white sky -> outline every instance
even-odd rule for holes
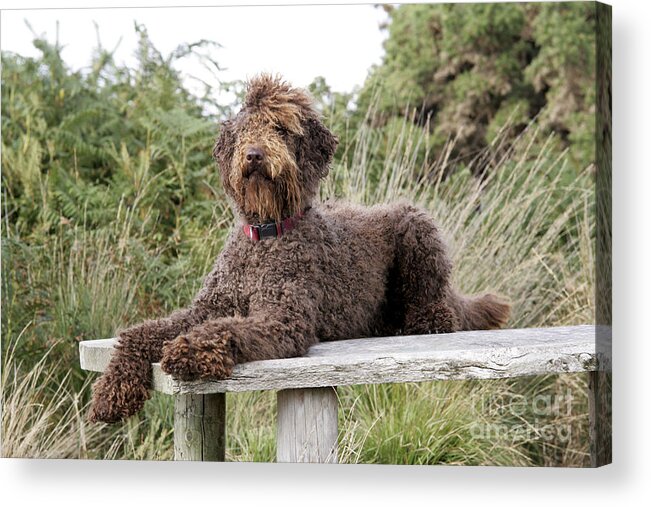
[[[1,12],[0,43],[3,50],[30,56],[39,54],[32,44],[33,35],[23,20],[28,20],[36,34],[46,34],[49,41],[56,40],[56,22],[59,21],[59,41],[65,48],[62,53],[66,62],[75,70],[88,66],[97,39],[93,21],[97,22],[103,47],[112,50],[122,38],[115,55],[118,62],[133,62],[137,38],[134,28],[134,21],[145,25],[155,46],[165,55],[182,43],[208,39],[223,45],[211,54],[225,70],[220,76],[225,80],[244,79],[262,71],[278,72],[295,86],[306,86],[317,76],[323,76],[334,91],[351,91],[353,87],[362,85],[372,64],[381,62],[384,34],[378,26],[387,17],[383,10],[369,5],[309,5],[305,6],[210,7],[14,10]],[[178,67],[185,72],[206,78],[207,74],[196,61],[191,60]]]

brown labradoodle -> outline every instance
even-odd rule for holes
[[[178,379],[227,378],[236,364],[249,361],[300,356],[320,340],[334,340],[381,335],[443,333],[461,330],[498,328],[507,321],[510,306],[491,294],[467,299],[450,286],[451,263],[438,229],[426,212],[408,204],[388,204],[366,207],[343,203],[319,204],[316,198],[320,180],[327,175],[338,140],[322,123],[309,94],[267,74],[251,80],[243,109],[233,118],[224,123],[214,148],[225,191],[230,198],[238,220],[198,295],[189,306],[166,317],[145,322],[120,332],[119,344],[107,369],[94,386],[90,420],[115,422],[135,414],[147,400],[151,379],[151,363],[160,361],[163,370]]]

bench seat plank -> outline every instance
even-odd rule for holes
[[[552,373],[563,373],[593,371],[598,368],[595,341],[595,325],[565,327],[472,331],[444,334],[369,338],[320,343],[312,347],[305,357],[259,361],[236,365],[231,378],[219,381],[203,380],[188,382],[177,381],[161,371],[159,364],[153,364],[153,386],[155,390],[170,394],[199,394],[322,387],[331,386],[438,380],[492,379]],[[105,339],[80,342],[80,359],[82,368],[91,371],[103,371],[108,364],[116,339]]]

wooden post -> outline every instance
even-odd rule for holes
[[[591,463],[593,467],[605,465],[612,462],[612,109],[612,7],[596,1],[596,63],[595,160],[596,166],[595,209],[596,213],[595,284],[595,335],[596,355],[599,371],[589,372],[590,445]]]
[[[338,405],[336,388],[332,387],[324,388],[292,389],[277,391],[277,462],[337,463],[337,451],[338,423],[337,419]]]
[[[225,461],[225,426],[226,418],[224,393],[204,394],[206,395],[194,394],[175,395],[174,422],[174,447],[175,461]]]
[[[598,467],[612,463],[612,410],[611,395],[612,373],[609,371],[594,371],[589,373],[589,389],[588,393],[590,426],[590,444],[591,466]]]

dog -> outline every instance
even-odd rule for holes
[[[249,81],[244,105],[237,115],[223,123],[213,151],[221,176],[223,187],[232,204],[237,221],[213,267],[191,305],[164,318],[150,320],[122,331],[109,366],[94,385],[89,420],[115,423],[139,411],[150,394],[152,362],[160,361],[162,370],[177,379],[228,378],[236,364],[251,361],[302,356],[317,342],[383,335],[412,335],[503,327],[509,316],[510,305],[492,293],[477,297],[463,297],[451,285],[451,262],[439,229],[426,212],[408,203],[382,204],[366,207],[340,202],[321,204],[316,200],[320,181],[327,176],[338,141],[323,123],[308,92],[265,73]]]

